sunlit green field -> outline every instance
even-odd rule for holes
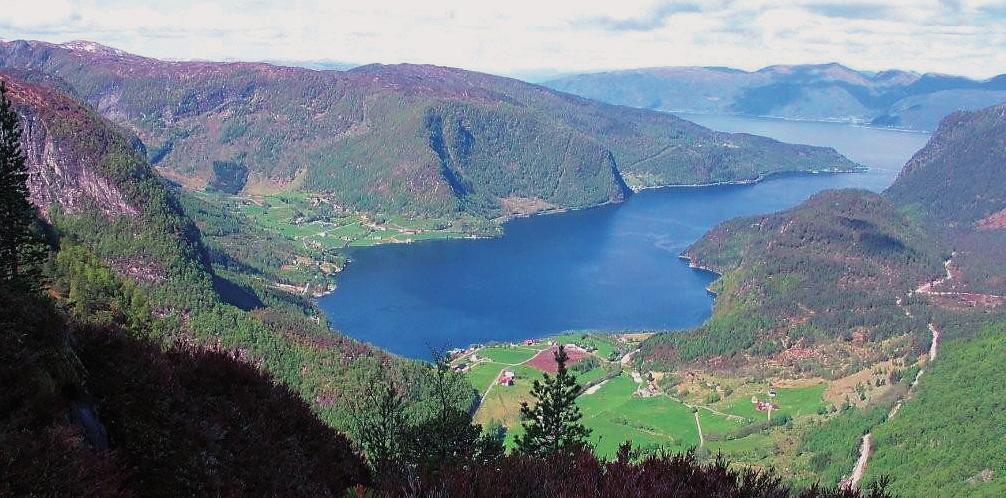
[[[242,215],[257,225],[291,240],[300,242],[308,249],[318,251],[392,243],[404,243],[425,240],[467,237],[476,233],[484,233],[489,227],[467,223],[471,220],[415,219],[402,216],[385,216],[346,212],[320,200],[321,194],[289,193],[253,197],[206,193],[202,194],[223,205],[231,212]]]
[[[699,430],[696,424],[696,413],[705,439],[705,449],[750,462],[769,461],[778,435],[766,427],[767,413],[757,411],[751,401],[752,395],[767,400],[769,389],[768,383],[741,383],[723,399],[706,404],[693,394],[685,401],[663,394],[645,397],[634,394],[642,385],[637,383],[626,370],[619,374],[619,365],[604,361],[612,352],[621,353],[625,347],[617,336],[570,333],[548,339],[563,343],[595,346],[596,367],[579,372],[575,364],[570,367],[581,385],[593,385],[615,374],[596,389],[581,394],[577,399],[584,425],[592,431],[591,442],[600,456],[611,457],[626,440],[641,449],[681,452],[700,446]],[[542,372],[522,364],[547,347],[543,342],[535,346],[515,345],[495,345],[483,347],[476,351],[477,362],[472,363],[471,356],[456,361],[471,365],[465,374],[476,390],[484,397],[475,417],[475,421],[485,426],[498,422],[508,429],[507,444],[512,447],[515,437],[522,432],[519,416],[520,403],[534,401],[530,394],[534,380],[543,378]],[[826,383],[802,387],[777,388],[773,400],[779,407],[772,415],[798,417],[817,414],[824,405],[823,396]],[[496,383],[502,369],[517,373],[514,386],[503,386]]]
[[[820,408],[824,407],[823,394],[827,386],[823,383],[814,386],[794,388],[782,388],[776,389],[776,397],[770,399],[779,406],[777,410],[773,410],[773,415],[784,414],[794,417],[798,416],[815,414]],[[751,420],[767,420],[768,413],[764,412],[759,412],[751,402],[751,395],[737,394],[724,401],[718,409],[723,412],[744,417]],[[760,393],[759,399],[769,399],[765,393]]]
[[[539,349],[521,346],[508,346],[503,345],[499,346],[493,346],[479,349],[478,356],[487,358],[492,361],[505,364],[520,364],[530,359],[538,353]]]

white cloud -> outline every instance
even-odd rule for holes
[[[964,74],[982,77],[1006,71],[1006,1],[976,0],[667,0],[580,0],[576,1],[514,0],[505,3],[470,0],[409,1],[243,0],[200,1],[196,0],[35,0],[28,2],[12,2],[11,6],[0,8],[0,38],[38,38],[53,41],[89,39],[145,55],[183,59],[308,60],[326,59],[356,62],[412,62],[441,64],[510,74],[545,69],[565,71],[668,65],[726,65],[750,69],[776,63],[840,62],[862,69],[899,68]]]

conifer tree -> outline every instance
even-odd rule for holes
[[[576,379],[565,367],[569,357],[561,345],[555,353],[555,360],[558,366],[557,373],[553,377],[546,373],[543,381],[534,380],[531,395],[538,400],[533,407],[524,402],[521,406],[521,418],[525,433],[516,439],[518,451],[533,456],[547,456],[562,452],[570,452],[587,446],[590,432],[580,421],[582,415],[575,403],[575,399],[581,388]]]
[[[17,115],[7,95],[6,83],[0,80],[0,282],[30,282],[34,280],[27,274],[35,262],[40,259],[36,238],[31,226],[34,219],[34,213],[28,201],[28,172],[25,158],[20,147],[21,133]]]

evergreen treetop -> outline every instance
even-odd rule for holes
[[[40,258],[40,253],[37,249],[36,238],[31,226],[34,219],[34,213],[28,201],[28,171],[25,157],[21,149],[21,132],[17,115],[8,96],[6,82],[0,81],[0,280],[9,283],[28,283],[36,280],[26,275]]]
[[[580,422],[582,415],[574,400],[581,390],[574,375],[570,374],[566,367],[568,356],[561,344],[554,354],[558,368],[556,374],[552,376],[546,373],[543,381],[535,380],[532,386],[532,396],[538,401],[533,407],[524,401],[521,406],[521,418],[525,433],[516,438],[517,449],[522,453],[533,456],[548,456],[563,452],[570,452],[587,447],[590,431]]]

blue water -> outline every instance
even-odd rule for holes
[[[879,191],[888,186],[911,155],[927,141],[929,135],[831,124],[732,117],[686,116],[712,129],[760,134],[791,142],[832,146],[850,158],[871,168],[869,173],[795,176],[772,179],[755,185],[651,190],[639,193],[622,204],[574,212],[519,219],[505,225],[505,236],[495,239],[429,242],[358,249],[351,253],[351,264],[338,278],[338,290],[319,302],[336,330],[401,355],[427,359],[431,348],[463,346],[478,342],[518,340],[572,330],[672,330],[697,326],[710,315],[713,299],[705,290],[714,276],[688,267],[677,255],[717,223],[737,216],[771,212],[793,206],[824,189],[855,187]]]

